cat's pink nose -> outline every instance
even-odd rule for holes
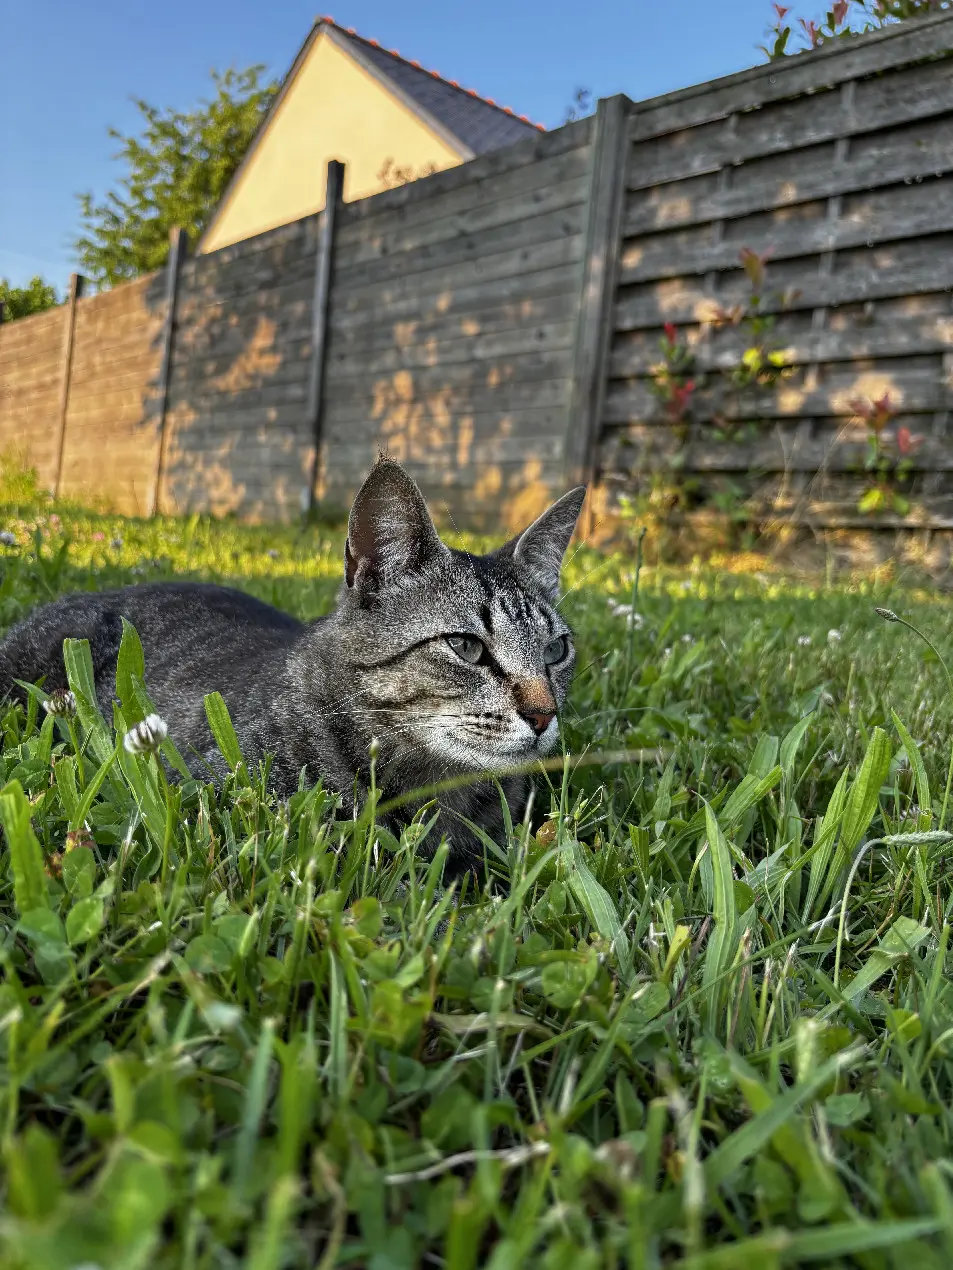
[[[537,735],[541,735],[546,729],[555,716],[555,712],[544,710],[525,710],[520,712],[521,717],[531,726]]]

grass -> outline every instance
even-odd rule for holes
[[[338,819],[332,794],[307,789],[281,807],[238,759],[223,791],[190,781],[169,790],[153,757],[127,754],[119,735],[144,713],[134,640],[123,647],[117,720],[104,721],[82,705],[76,722],[14,707],[3,713],[0,902],[0,1138],[3,1164],[0,1261],[14,1270],[332,1267],[593,1268],[949,1267],[953,1258],[953,992],[949,980],[951,810],[945,806],[952,706],[942,665],[915,633],[872,612],[883,604],[927,632],[944,658],[953,654],[949,602],[912,589],[861,581],[814,587],[776,575],[707,569],[635,571],[633,559],[581,552],[569,565],[567,609],[578,633],[580,669],[565,720],[566,759],[540,780],[532,825],[519,825],[488,855],[493,881],[452,896],[415,850],[427,824],[412,825],[399,841],[376,829],[374,800],[357,820]],[[234,582],[307,618],[332,604],[342,556],[342,533],[163,520],[135,522],[27,501],[0,511],[17,544],[1,548],[0,626],[61,591],[184,574]],[[69,649],[73,686],[83,698],[84,648]],[[217,717],[224,752],[231,751],[227,720]]]

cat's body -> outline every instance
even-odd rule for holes
[[[282,797],[295,792],[303,769],[308,784],[319,780],[342,795],[349,809],[367,786],[372,738],[378,742],[377,780],[388,797],[467,773],[502,772],[549,751],[557,740],[556,710],[568,688],[574,660],[568,628],[554,606],[561,559],[578,515],[583,491],[573,491],[508,546],[484,558],[451,550],[439,541],[417,487],[396,464],[384,461],[375,468],[355,502],[349,524],[345,577],[335,612],[305,624],[241,592],[222,587],[175,583],[65,596],[31,615],[0,643],[0,692],[15,691],[13,680],[43,681],[46,692],[66,685],[61,646],[66,637],[89,639],[100,706],[110,719],[123,617],[136,628],[144,648],[146,688],[188,765],[199,779],[225,770],[206,718],[203,697],[212,690],[222,693],[249,766],[271,755],[271,787]],[[483,855],[479,838],[459,820],[464,816],[495,837],[503,821],[499,793],[486,779],[440,795],[439,832],[449,835],[458,867]],[[513,818],[521,817],[528,793],[528,778],[508,776],[502,781]]]

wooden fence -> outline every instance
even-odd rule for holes
[[[727,488],[788,515],[825,527],[872,524],[857,504],[878,481],[911,505],[901,516],[886,502],[875,521],[953,526],[953,450],[949,436],[953,338],[953,23],[946,17],[906,25],[635,106],[628,116],[624,195],[611,341],[595,463],[609,489],[644,488],[674,472],[682,489],[693,482],[703,495]],[[677,343],[688,348],[679,384],[695,383],[675,427],[678,404],[658,400],[665,322],[677,326]],[[782,353],[784,372],[764,387],[742,368],[746,348]],[[766,332],[753,326],[752,284],[741,263],[745,252],[756,279],[766,256],[758,313],[775,321]],[[864,471],[870,437],[880,423],[881,474]],[[910,475],[897,471],[895,437],[909,428]]]
[[[660,484],[696,501],[726,494],[822,526],[895,523],[953,527],[953,453],[947,441],[953,371],[953,16],[941,15],[650,101],[603,100],[594,116],[403,187],[349,205],[340,202],[341,169],[332,170],[327,211],[209,255],[190,257],[177,237],[167,269],[101,295],[85,296],[77,280],[67,305],[0,328],[0,448],[26,450],[44,482],[64,496],[102,498],[128,513],[206,511],[269,519],[293,516],[317,498],[343,506],[381,447],[408,464],[435,505],[461,526],[501,526],[523,521],[570,480],[593,479],[602,505]],[[857,507],[877,482],[903,499],[887,502],[873,519]],[[879,425],[880,474],[862,468],[870,437]],[[897,467],[897,436],[910,472]]]

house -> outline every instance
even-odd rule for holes
[[[327,162],[334,158],[346,163],[344,200],[360,199],[396,183],[460,164],[481,154],[513,144],[543,127],[419,65],[337,24],[329,17],[318,17],[196,248],[204,254],[313,213],[324,206]]]

